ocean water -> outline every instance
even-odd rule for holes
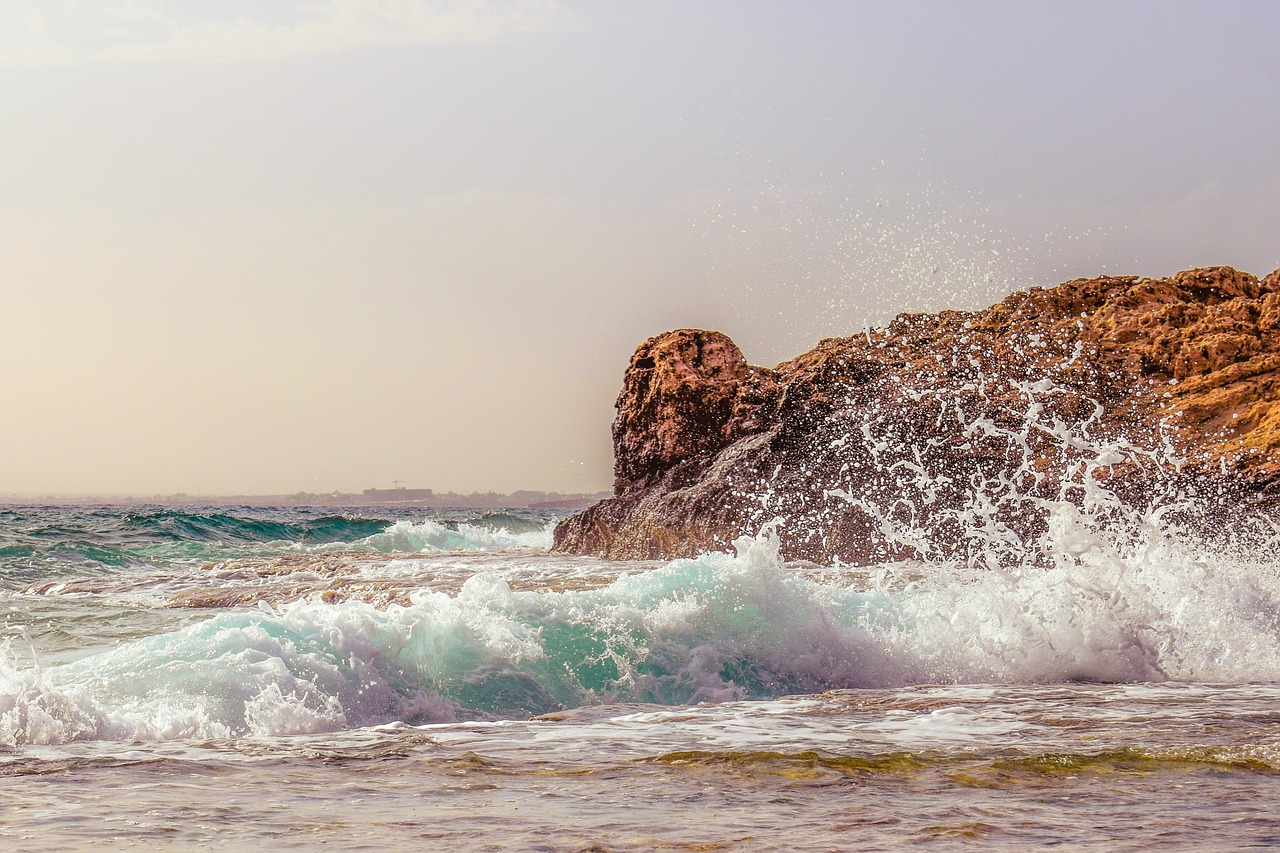
[[[548,553],[553,514],[524,511],[9,506],[0,513],[0,850],[255,850],[642,850],[1063,849],[1237,849],[1280,844],[1280,567],[1272,523],[1255,536],[1208,543],[1170,522],[1159,506],[1121,516],[1107,502],[1044,501],[1044,534],[1011,558],[1003,536],[999,559],[926,559],[862,567],[783,562],[773,523],[722,552],[666,562],[622,563]]]

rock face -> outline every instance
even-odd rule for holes
[[[636,350],[627,371],[622,392],[616,405],[618,413],[613,428],[615,455],[615,489],[620,493],[642,487],[684,460],[708,456],[766,425],[759,415],[772,400],[775,390],[772,372],[749,366],[736,345],[720,332],[681,329],[648,340]]]
[[[858,563],[964,549],[975,535],[1021,537],[1043,523],[1031,509],[1033,499],[1081,500],[1089,482],[1104,481],[1114,492],[1136,501],[1172,487],[1216,494],[1221,505],[1274,507],[1280,488],[1280,270],[1261,280],[1226,266],[1184,271],[1169,279],[1105,277],[1018,292],[984,311],[900,315],[884,330],[822,341],[816,348],[771,370],[748,365],[734,342],[718,332],[682,329],[651,338],[637,349],[626,372],[614,427],[615,495],[556,527],[555,549],[618,559],[670,558],[718,548],[778,516],[784,556]]]

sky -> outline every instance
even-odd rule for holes
[[[1105,273],[1156,276],[1223,263],[1262,275],[1280,266],[1280,73],[1272,58],[1280,4],[1154,2],[589,2],[585,0],[7,0],[0,16],[0,437],[0,492],[103,494],[269,494],[407,485],[442,490],[602,490],[611,485],[610,419],[629,355],[644,338],[678,327],[719,328],[756,364],[775,365],[831,335],[850,334],[906,311],[985,307],[1015,289]]]

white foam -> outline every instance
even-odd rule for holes
[[[500,572],[480,572],[453,595],[423,589],[405,606],[309,601],[227,613],[170,633],[144,638],[61,666],[23,667],[11,648],[0,654],[0,743],[59,743],[85,739],[146,740],[288,735],[392,723],[540,713],[561,706],[630,701],[673,704],[927,683],[1040,683],[1074,680],[1280,681],[1280,587],[1273,553],[1212,554],[1154,522],[1138,537],[1128,525],[1113,531],[1067,504],[1055,507],[1050,542],[1059,543],[1056,560],[989,569],[946,563],[885,566],[859,587],[807,579],[778,560],[778,538],[770,531],[735,542],[736,553],[713,553],[622,578],[600,589],[564,592],[512,591]],[[914,723],[944,731],[946,715]]]
[[[544,550],[551,548],[554,525],[550,523],[539,530],[524,532],[512,532],[502,528],[492,529],[463,522],[457,524],[455,529],[430,519],[421,522],[399,521],[382,531],[356,543],[383,552],[426,552],[452,550],[530,548]]]

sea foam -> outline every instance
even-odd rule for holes
[[[549,549],[552,543],[553,524],[549,523],[531,530],[518,531],[499,526],[494,527],[464,522],[448,525],[432,520],[425,520],[421,522],[397,521],[380,532],[364,538],[355,543],[355,547],[367,547],[384,553],[511,548]]]
[[[405,721],[413,723],[515,717],[600,702],[691,703],[922,683],[999,683],[1168,680],[1204,682],[1280,680],[1280,588],[1268,553],[1213,554],[1152,524],[1143,537],[1112,535],[1064,503],[1049,524],[1063,551],[1056,562],[978,571],[969,566],[897,562],[830,582],[817,581],[781,561],[773,532],[738,539],[734,552],[712,553],[623,577],[600,589],[562,592],[512,591],[499,570],[476,574],[454,595],[422,589],[407,606],[309,601],[224,613],[177,631],[147,637],[58,666],[23,666],[19,648],[6,648],[0,662],[0,741],[8,744],[286,735]]]

